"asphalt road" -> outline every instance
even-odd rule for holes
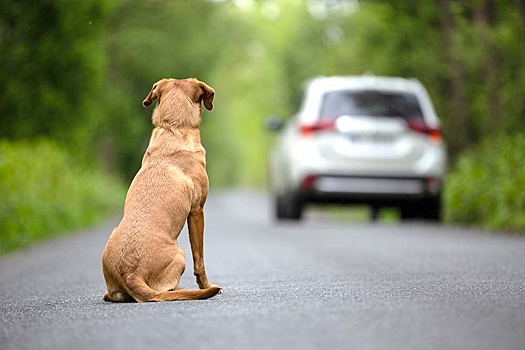
[[[206,265],[210,281],[223,287],[223,294],[207,301],[114,304],[101,301],[105,287],[100,264],[100,255],[111,229],[117,221],[40,245],[0,259],[0,349],[262,349],[525,349],[525,239],[420,223],[359,223],[332,221],[311,215],[301,224],[275,224],[269,218],[268,200],[263,194],[249,191],[211,192],[206,208]],[[187,255],[188,268],[181,283],[187,289],[196,287],[192,273],[187,235],[183,234],[180,240]]]

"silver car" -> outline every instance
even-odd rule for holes
[[[309,203],[337,203],[370,205],[376,214],[379,208],[387,206],[399,208],[402,218],[420,218],[439,221],[441,214],[441,195],[447,160],[446,147],[441,133],[440,122],[425,88],[419,81],[412,79],[372,76],[337,76],[315,78],[305,83],[302,101],[298,112],[284,124],[273,118],[267,124],[271,130],[281,129],[281,134],[269,160],[270,185],[274,200],[276,219],[300,220],[305,206]]]

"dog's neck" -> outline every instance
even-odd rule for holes
[[[143,158],[142,165],[144,166],[148,163],[160,161],[165,163],[167,159],[177,157],[182,154],[189,153],[202,155],[198,160],[205,163],[205,150],[202,145],[201,142],[199,129],[191,128],[184,128],[172,130],[161,127],[155,127],[152,133],[149,145]]]
[[[156,139],[162,139],[163,137],[167,137],[173,140],[174,139],[180,141],[181,144],[201,144],[200,131],[198,128],[186,127],[171,128],[161,127],[155,127],[152,133],[152,141]]]

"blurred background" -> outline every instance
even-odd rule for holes
[[[302,81],[317,75],[344,75],[368,73],[417,78],[426,86],[442,121],[451,160],[444,199],[445,220],[452,223],[525,232],[525,131],[525,0],[440,0],[417,2],[410,0],[202,0],[185,1],[140,0],[2,0],[0,12],[0,252],[11,250],[50,234],[81,227],[120,211],[127,186],[138,169],[151,133],[151,110],[140,105],[154,82],[164,77],[196,77],[216,89],[215,110],[203,114],[202,137],[207,151],[208,171],[212,187],[266,187],[266,157],[273,140],[262,126],[267,115],[276,114],[286,118],[296,110]]]

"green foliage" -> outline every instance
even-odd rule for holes
[[[93,223],[120,208],[123,202],[124,192],[122,184],[99,171],[84,168],[68,153],[51,141],[41,139],[33,142],[16,142],[0,141],[0,199],[0,254],[30,244],[47,236],[82,227]]]
[[[17,0],[4,0],[0,6],[0,66],[2,70],[0,77],[0,137],[15,139],[24,139],[42,135],[49,136],[81,151],[89,145],[92,129],[101,114],[98,105],[104,73],[104,49],[102,42],[106,16],[110,8],[105,0],[83,1],[57,0],[53,1]]]
[[[523,160],[523,151],[525,147],[525,134],[520,134],[513,136],[503,135],[486,139],[480,144],[460,156],[455,166],[447,178],[444,196],[446,222],[471,225],[479,225],[490,229],[505,230],[511,230],[525,232],[525,192],[521,189],[525,188],[525,164]]]

